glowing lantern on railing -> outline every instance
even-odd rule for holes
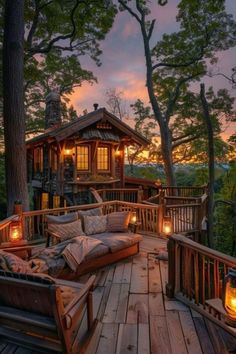
[[[135,224],[137,221],[137,215],[136,211],[132,212],[131,211],[130,224]]]
[[[9,241],[12,242],[17,242],[23,239],[22,225],[20,217],[18,220],[13,220],[10,225],[9,236]]]
[[[172,229],[172,224],[171,217],[167,216],[164,216],[163,218],[163,222],[162,231],[164,234],[168,236],[172,234],[173,230]]]
[[[236,327],[236,269],[230,269],[229,273],[228,274],[225,278],[224,284],[223,301],[223,305],[227,313],[227,316],[226,323],[230,325],[231,326]]]

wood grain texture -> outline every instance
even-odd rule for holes
[[[166,318],[161,316],[150,316],[150,337],[151,353],[160,354],[172,354],[168,329],[167,327]]]

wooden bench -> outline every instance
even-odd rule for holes
[[[90,277],[86,284],[82,284],[61,280],[56,280],[48,276],[16,273],[0,271],[0,336],[6,340],[29,349],[49,353],[58,352],[70,354],[75,353],[80,353],[85,342],[78,339],[78,330],[86,308],[87,316],[88,329],[91,330],[93,324],[92,301],[92,297],[91,290],[96,276]],[[92,331],[87,331],[84,339]]]

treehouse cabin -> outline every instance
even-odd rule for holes
[[[35,209],[42,209],[52,207],[57,207],[65,205],[65,200],[67,205],[83,204],[91,202],[92,195],[88,192],[90,187],[97,188],[124,188],[124,163],[125,147],[132,145],[146,145],[150,142],[104,108],[97,109],[97,104],[94,105],[95,110],[68,123],[64,124],[62,122],[60,112],[60,97],[57,93],[52,93],[47,96],[46,105],[45,132],[42,134],[31,139],[26,142],[27,149],[28,173],[29,182],[33,188]]]

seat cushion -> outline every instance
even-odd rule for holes
[[[91,260],[109,253],[110,251],[109,252],[109,247],[108,247],[103,244],[101,244],[97,246],[86,255],[85,260],[86,261]]]
[[[105,232],[107,233],[103,233],[95,235],[93,236],[95,237],[101,241],[102,241],[105,246],[109,247],[110,252],[113,253],[120,250],[124,248],[126,248],[141,241],[142,240],[142,236],[138,234],[130,233],[119,233]]]
[[[107,232],[127,232],[130,218],[130,213],[129,211],[126,211],[122,212],[113,212],[107,215]]]
[[[70,239],[74,237],[80,236],[84,236],[85,235],[82,229],[81,220],[77,220],[75,221],[70,223],[62,224],[49,224],[48,227],[49,232],[51,231],[59,236],[61,241],[64,241]]]

